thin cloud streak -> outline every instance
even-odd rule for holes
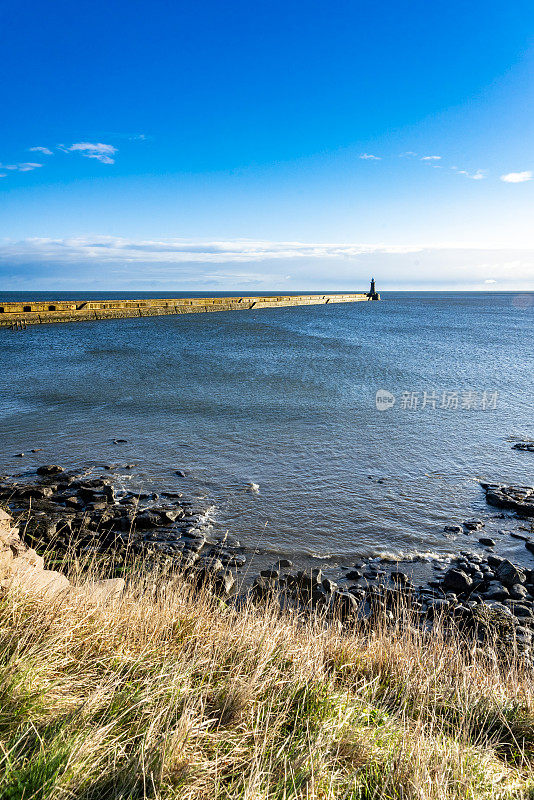
[[[79,142],[68,146],[58,145],[58,148],[64,152],[78,152],[83,156],[87,158],[95,159],[105,164],[110,165],[115,163],[114,155],[118,152],[117,148],[111,145],[103,143]]]
[[[105,236],[73,237],[63,239],[31,238],[19,241],[0,241],[0,256],[17,260],[48,261],[76,263],[90,261],[132,263],[138,262],[167,263],[199,262],[206,263],[249,263],[270,260],[331,258],[340,260],[373,253],[405,254],[420,252],[419,246],[390,245],[248,241],[244,240],[230,241],[199,242],[184,240],[143,240],[139,241]]]
[[[30,162],[21,162],[23,163],[9,164],[0,164],[0,168],[11,171],[29,172],[35,169],[44,166],[40,163]]]
[[[45,155],[53,155],[53,153],[49,148],[41,146],[36,146],[28,148],[29,153],[30,152],[37,152],[41,153]]]

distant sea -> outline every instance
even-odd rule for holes
[[[486,505],[478,479],[533,484],[534,454],[511,449],[515,440],[534,437],[534,294],[385,292],[381,302],[160,317],[31,327],[19,333],[0,329],[1,375],[0,382],[1,472],[27,472],[40,463],[57,463],[76,468],[93,464],[116,464],[116,481],[136,490],[174,488],[199,498],[210,511],[214,526],[235,536],[249,549],[258,548],[265,560],[283,554],[300,563],[349,564],[358,557],[429,558],[477,546],[477,538],[444,534],[444,525],[475,517],[484,519],[500,550],[522,562],[526,556],[523,544],[509,537],[510,521]],[[1,299],[123,298],[125,293],[1,293]],[[138,293],[130,297],[203,296],[199,293]],[[121,466],[136,463],[131,476]]]

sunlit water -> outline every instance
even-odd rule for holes
[[[117,478],[135,489],[172,487],[203,498],[205,506],[213,505],[215,525],[236,535],[247,547],[289,556],[302,563],[317,557],[331,564],[350,563],[359,555],[390,554],[395,557],[451,553],[471,545],[477,537],[446,537],[443,525],[474,517],[484,518],[502,550],[526,558],[523,544],[498,531],[517,527],[517,522],[489,519],[497,510],[487,507],[478,480],[533,483],[534,454],[511,449],[514,439],[533,438],[533,294],[384,293],[382,302],[174,316],[31,327],[21,333],[0,329],[1,367],[0,418],[2,434],[0,469],[7,473],[29,470],[38,463],[57,462],[69,467],[118,463]],[[376,391],[385,389],[396,398],[390,410],[376,410]],[[131,479],[120,465],[136,462]],[[112,444],[115,438],[128,439],[126,444]]]

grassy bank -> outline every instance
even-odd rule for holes
[[[534,689],[531,675],[524,674],[514,658],[498,665],[491,656],[444,639],[439,627],[427,637],[405,622],[392,628],[378,622],[372,631],[279,612],[275,603],[259,608],[247,603],[238,612],[206,594],[195,593],[179,579],[139,572],[122,597],[110,604],[96,606],[76,591],[63,601],[39,602],[11,594],[0,602],[0,796],[2,800],[41,798],[186,798],[191,800],[317,798],[345,800],[360,798],[533,798],[532,765],[534,758]]]

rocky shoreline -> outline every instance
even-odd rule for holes
[[[432,578],[419,586],[397,565],[388,570],[379,560],[359,560],[334,578],[319,568],[294,571],[292,561],[280,559],[257,575],[251,574],[251,556],[235,537],[215,534],[206,523],[206,510],[197,508],[179,492],[137,493],[117,488],[112,477],[88,471],[84,473],[69,472],[57,465],[42,465],[33,476],[0,477],[0,502],[16,521],[25,544],[40,550],[67,551],[86,556],[112,557],[115,563],[126,563],[129,558],[140,557],[147,566],[162,562],[196,585],[203,585],[227,601],[241,602],[246,594],[258,602],[274,596],[293,608],[331,612],[343,620],[354,617],[371,626],[377,618],[396,624],[400,609],[409,606],[411,622],[428,629],[436,618],[469,634],[470,643],[492,650],[497,639],[502,652],[512,647],[529,666],[534,666],[534,569],[524,568],[493,553],[494,539],[481,535],[478,540],[488,551],[481,553],[464,550],[445,567],[438,567]],[[482,483],[488,505],[504,508],[530,525],[530,532],[514,534],[524,540],[526,550],[534,555],[534,488]],[[484,522],[470,519],[461,525],[445,525],[445,533],[483,533]]]

